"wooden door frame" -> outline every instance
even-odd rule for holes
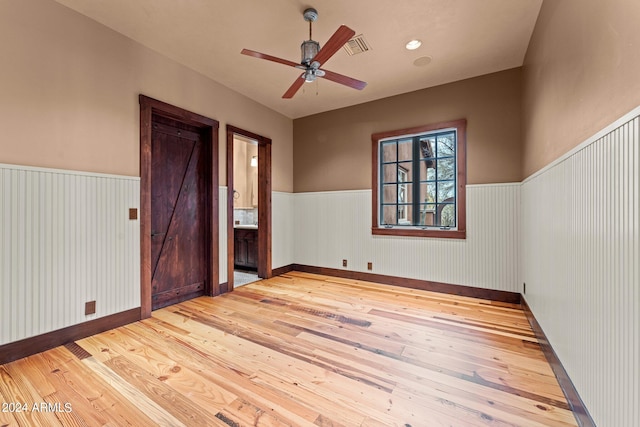
[[[152,119],[153,115],[161,116],[199,128],[202,132],[204,145],[209,146],[211,157],[211,165],[209,169],[211,186],[207,208],[210,213],[210,240],[209,251],[210,265],[209,284],[205,290],[206,295],[214,296],[220,294],[219,275],[219,210],[218,133],[219,125],[217,121],[146,96],[139,94],[140,114],[140,232],[141,256],[141,319],[151,317],[152,305],[151,239],[151,213]]]
[[[272,274],[272,240],[271,193],[272,189],[271,182],[271,139],[231,125],[226,124],[227,150],[227,287],[223,291],[232,291],[234,287],[233,273],[234,269],[234,230],[233,207],[233,173],[234,133],[258,142],[258,275],[263,278],[270,278]]]

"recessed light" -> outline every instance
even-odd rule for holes
[[[413,63],[414,65],[419,67],[428,65],[432,60],[432,57],[428,56],[424,56],[416,59]]]
[[[422,43],[421,40],[416,39],[409,41],[406,45],[406,49],[410,50],[414,50],[420,47]]]

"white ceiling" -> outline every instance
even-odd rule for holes
[[[222,84],[292,118],[296,118],[515,67],[521,66],[543,0],[334,0],[314,0],[309,3],[299,0],[55,0]],[[367,82],[367,88],[359,91],[322,79],[305,85],[292,99],[282,99],[283,94],[301,73],[295,68],[239,54],[243,47],[296,62],[300,61],[300,43],[308,38],[308,23],[303,20],[302,11],[308,7],[316,8],[320,16],[313,26],[313,39],[323,44],[341,24],[349,26],[358,34],[362,34],[371,47],[370,51],[350,57],[342,48],[321,67]],[[405,43],[414,38],[422,39],[423,45],[415,51],[405,50]],[[429,65],[418,67],[412,63],[423,55],[433,58]]]

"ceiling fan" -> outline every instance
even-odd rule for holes
[[[337,83],[356,89],[361,90],[366,86],[365,82],[320,68],[323,64],[335,54],[343,45],[355,35],[355,31],[344,25],[341,25],[321,49],[320,44],[312,39],[312,22],[316,21],[318,17],[318,12],[312,8],[308,8],[303,13],[304,20],[309,22],[309,40],[303,41],[301,47],[301,62],[298,63],[247,49],[244,49],[240,52],[245,55],[267,60],[301,69],[305,71],[294,82],[284,94],[282,98],[291,99],[305,82],[314,82],[319,76]]]

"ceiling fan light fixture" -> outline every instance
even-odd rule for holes
[[[414,50],[420,47],[422,43],[421,40],[417,39],[414,39],[410,41],[405,45],[406,49],[410,50]]]
[[[312,40],[302,41],[301,48],[301,64],[308,65],[312,62],[313,58],[316,56],[320,49],[320,46],[318,42]]]
[[[312,82],[316,80],[316,76],[313,70],[307,70],[306,72],[305,70],[304,76],[305,82]]]

